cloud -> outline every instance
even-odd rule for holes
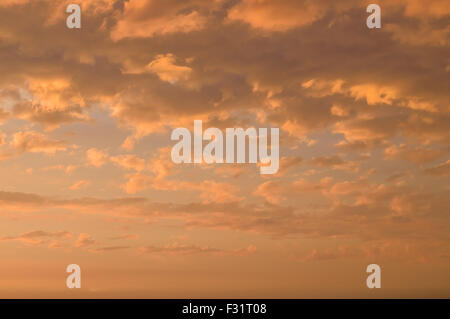
[[[416,148],[409,148],[407,145],[403,144],[398,146],[393,145],[385,149],[385,157],[391,159],[401,159],[409,161],[418,164],[422,164],[434,161],[439,158],[445,155],[447,151],[436,149],[427,149],[418,147]]]
[[[4,146],[2,145],[6,144],[6,134],[0,131],[0,146]]]
[[[163,147],[158,150],[146,164],[145,168],[153,174],[152,176],[138,171],[138,173],[126,175],[127,181],[122,187],[122,188],[126,193],[131,194],[145,190],[151,187],[160,190],[177,189],[179,188],[178,183],[169,181],[165,178],[172,174],[175,166],[171,159],[170,154],[171,149],[168,147]],[[122,157],[122,165],[124,162]],[[139,162],[143,165],[141,161],[137,160]],[[132,160],[136,161],[136,159]]]
[[[226,183],[221,183],[210,180],[207,180],[200,183],[181,183],[183,188],[187,190],[201,191],[200,197],[207,203],[210,202],[220,203],[233,202],[243,199],[239,194],[240,188],[232,184]]]
[[[379,118],[370,118],[354,119],[343,122],[339,122],[334,125],[333,132],[336,133],[343,134],[346,141],[342,144],[340,144],[341,147],[358,148],[364,148],[367,146],[371,148],[380,144],[385,140],[395,136],[399,131],[399,125],[396,117],[381,117]]]
[[[336,170],[358,171],[359,169],[359,165],[354,161],[344,161],[340,156],[336,155],[331,155],[333,156],[321,156],[312,158],[308,163],[311,165],[324,168],[329,167],[330,167]]]
[[[98,253],[106,252],[117,251],[126,250],[132,248],[131,246],[105,246],[107,247],[103,247],[93,248],[89,249],[89,252]]]
[[[394,99],[396,99],[398,94],[394,88],[388,87],[381,87],[371,84],[361,84],[359,85],[355,85],[350,88],[350,95],[356,99],[356,100],[365,99],[368,105],[385,104],[392,105]]]
[[[405,242],[420,239],[424,241],[437,241],[445,247],[448,240],[446,225],[448,217],[443,213],[450,203],[442,193],[418,192],[406,187],[380,185],[366,181],[333,183],[329,180],[324,179],[319,182],[300,182],[295,185],[296,192],[291,193],[298,197],[306,192],[318,193],[331,199],[327,204],[323,203],[316,208],[284,206],[268,203],[256,203],[252,204],[240,201],[219,203],[215,202],[192,202],[188,204],[160,203],[150,201],[144,198],[120,198],[107,200],[91,198],[84,198],[67,200],[42,197],[37,195],[0,192],[0,202],[5,211],[19,207],[38,210],[51,207],[73,211],[82,214],[100,214],[125,218],[163,220],[178,220],[189,229],[206,229],[254,233],[279,238],[319,238],[344,237],[365,241],[372,241],[380,238],[401,240]],[[92,237],[86,234],[79,237],[80,243],[94,244]],[[426,223],[434,227],[423,227]]]
[[[265,198],[269,202],[273,204],[279,204],[294,194],[297,195],[308,192],[312,193],[316,192],[319,194],[323,193],[328,190],[331,186],[333,181],[332,178],[324,177],[320,181],[316,182],[308,181],[304,179],[300,179],[288,184],[283,183],[279,181],[271,181],[265,182],[259,185],[257,189],[253,194]]]
[[[20,90],[26,90],[31,97],[31,99],[17,98],[12,110],[13,115],[16,117],[41,124],[45,129],[53,129],[58,128],[61,124],[82,121],[89,121],[90,119],[86,112],[86,103],[82,96],[77,90],[72,87],[72,82],[66,78],[27,78],[25,87]]]
[[[448,46],[448,36],[450,33],[450,27],[446,24],[436,24],[436,21],[442,20],[443,22],[450,14],[450,10],[444,0],[433,0],[426,3],[415,0],[404,1],[398,0],[396,1],[382,1],[381,5],[388,8],[393,11],[396,9],[401,8],[405,17],[409,18],[410,22],[408,26],[395,23],[388,23],[384,26],[387,31],[392,33],[393,39],[405,44],[415,46]]]
[[[130,155],[121,155],[113,157],[110,158],[110,161],[128,170],[142,171],[146,168],[146,164],[144,159],[138,157],[138,156],[128,154]]]
[[[429,101],[424,97],[413,95],[405,95],[405,88],[374,83],[358,83],[352,84],[342,79],[329,80],[323,79],[312,79],[302,83],[302,87],[307,90],[307,94],[314,97],[320,98],[342,94],[353,98],[357,101],[364,100],[369,105],[391,105],[410,108],[414,110],[433,112],[439,111],[433,101]],[[349,115],[347,111],[334,105],[330,112],[335,112],[337,116]]]
[[[154,179],[150,176],[143,174],[137,173],[135,174],[129,174],[125,177],[127,177],[127,181],[126,183],[122,185],[122,189],[128,194],[134,194],[141,191],[145,190],[153,185],[153,183]]]
[[[336,248],[314,249],[304,256],[297,258],[300,262],[314,262],[340,260],[352,260],[362,259],[367,261],[368,263],[372,260],[376,259],[381,262],[389,260],[414,262],[423,264],[428,261],[436,260],[436,256],[441,257],[442,253],[435,243],[429,243],[425,244],[420,242],[414,243],[409,242],[407,243],[397,240],[387,239],[383,239],[375,241],[369,242],[364,242],[358,245],[340,245]]]
[[[211,180],[204,180],[200,182],[195,182],[172,179],[168,179],[173,173],[175,166],[170,157],[170,148],[165,147],[160,149],[149,161],[147,165],[147,169],[152,175],[140,172],[125,175],[127,182],[120,187],[128,194],[134,194],[138,192],[144,191],[150,188],[157,190],[172,191],[179,191],[197,193],[201,199],[205,202],[215,201],[220,203],[227,202],[232,202],[243,198],[238,195],[240,188],[230,183],[222,182],[218,182]]]
[[[248,170],[248,165],[244,164],[240,165],[238,164],[234,164],[236,165],[219,165],[214,171],[214,173],[218,175],[223,177],[227,177],[232,176],[230,177],[237,178],[243,176]],[[278,174],[281,171],[279,170]]]
[[[303,159],[300,157],[293,156],[291,157],[282,157],[280,161],[280,168],[276,175],[278,176],[282,176],[286,174],[290,169],[298,166],[303,163]]]
[[[70,238],[74,235],[70,232],[66,231],[61,231],[50,233],[52,232],[47,232],[40,230],[28,232],[20,235],[14,236],[6,236],[0,237],[0,241],[9,241],[13,240],[22,242],[22,243],[34,245],[39,245],[43,243],[47,240],[53,238]]]
[[[160,79],[170,83],[174,83],[180,81],[184,81],[188,80],[192,71],[191,67],[176,65],[176,59],[173,54],[169,54],[163,55],[159,55],[145,67],[146,72],[151,72],[157,74]]]
[[[28,152],[39,153],[46,153],[53,154],[57,151],[65,151],[67,148],[67,142],[60,140],[49,140],[46,136],[41,133],[34,131],[26,131],[14,133],[11,140],[10,145],[14,148],[20,153]]]
[[[150,0],[143,0],[141,1],[133,1],[125,2],[123,13],[118,22],[111,33],[111,38],[116,41],[128,38],[147,38],[155,36],[176,33],[187,33],[200,30],[204,28],[207,21],[206,13],[216,5],[219,1],[192,0],[186,1],[167,0],[164,4],[158,4]]]
[[[436,176],[450,176],[450,160],[447,160],[446,162],[434,167],[426,169],[425,172],[427,175]]]
[[[393,24],[388,24],[385,26],[386,30],[392,33],[393,39],[404,44],[416,46],[427,45],[447,47],[450,43],[447,39],[450,32],[450,27],[446,26],[439,29],[435,29],[431,24],[426,22],[422,22],[416,26],[407,28],[403,27]]]
[[[333,180],[329,177],[325,177],[323,178],[317,182],[313,182],[302,179],[295,181],[292,184],[292,190],[297,193],[310,192],[322,192],[330,188],[331,185]]]
[[[139,173],[127,175],[127,182],[122,185],[122,189],[128,194],[134,194],[145,190],[151,188],[158,190],[166,190],[199,193],[199,197],[203,199],[204,202],[217,202],[219,203],[236,201],[242,198],[238,195],[239,191],[239,187],[229,183],[217,182],[211,180],[207,180],[200,182],[172,181],[160,179],[158,176],[155,177]]]
[[[91,185],[91,181],[81,180],[72,185],[69,189],[72,190],[79,190],[79,189],[87,187]]]
[[[139,235],[135,234],[126,234],[124,235],[116,236],[109,239],[114,240],[123,240],[121,239],[130,240],[134,240],[139,239]]]
[[[287,264],[278,265],[274,272],[287,265],[291,254],[298,260],[327,262],[335,266],[340,259],[353,266],[367,259],[429,262],[427,271],[448,263],[449,249],[448,149],[450,141],[448,30],[448,0],[382,0],[382,29],[368,30],[365,25],[367,3],[351,0],[210,1],[82,0],[82,30],[67,30],[65,7],[71,0],[2,1],[0,7],[0,131],[0,155],[1,163],[0,205],[5,227],[15,229],[11,239],[1,242],[7,250],[20,243],[24,225],[37,223],[51,235],[55,224],[91,225],[91,233],[72,239],[52,236],[22,237],[45,247],[73,249],[75,242],[84,247],[83,252],[112,252],[121,263],[137,263],[150,258],[136,253],[140,249],[156,256],[180,257],[176,266],[199,262],[197,257],[222,254],[226,265],[235,254],[248,253],[248,238],[255,238],[267,258],[278,258]],[[253,165],[175,165],[170,159],[170,131],[177,126],[191,129],[194,119],[202,119],[205,127],[280,127],[280,170],[276,176],[259,177]],[[77,197],[76,182],[91,180],[89,166],[100,167],[87,197]],[[169,238],[188,232],[195,241],[174,244]],[[216,233],[229,245],[210,244],[200,240]],[[54,156],[21,156],[25,152],[44,152]],[[48,249],[45,254],[53,261],[60,254]],[[140,236],[136,242],[124,235],[128,231]],[[111,233],[96,231],[108,223]],[[112,242],[96,242],[102,237]]]
[[[450,14],[450,9],[448,5],[445,0],[432,0],[427,3],[423,3],[422,1],[418,0],[413,0],[405,1],[397,0],[392,2],[390,1],[382,1],[384,2],[391,3],[391,5],[400,5],[404,7],[404,12],[405,16],[418,18],[423,19],[444,17]]]
[[[214,248],[207,246],[189,245],[176,242],[168,245],[162,246],[144,246],[140,248],[140,253],[159,255],[189,255],[206,254],[217,255],[221,256],[226,255],[242,256],[251,254],[256,251],[256,247],[253,245],[248,246],[247,248],[243,248],[231,250],[225,249]]]
[[[92,236],[86,233],[81,233],[76,241],[75,240],[74,247],[79,248],[83,248],[91,246],[97,243],[92,237]]]
[[[259,185],[257,189],[254,191],[254,195],[263,197],[264,198],[269,202],[273,204],[277,204],[281,202],[282,200],[286,199],[286,196],[284,195],[285,189],[279,182],[272,181],[268,181]]]
[[[228,19],[233,20],[242,21],[247,23],[254,28],[269,31],[286,31],[295,28],[309,25],[321,18],[326,14],[324,5],[318,1],[303,1],[281,0],[276,2],[265,0],[244,0],[232,7],[228,13]]]
[[[60,165],[56,165],[45,167],[42,168],[43,171],[63,171],[69,174],[76,170],[78,167],[79,166],[68,164],[70,165],[66,165],[58,164]]]
[[[107,152],[103,150],[100,150],[96,148],[90,148],[86,153],[86,157],[89,165],[93,166],[98,168],[102,166],[107,162],[108,156]]]
[[[6,111],[2,108],[0,108],[0,124],[2,124],[7,118],[8,120],[9,114],[10,116],[9,112]]]
[[[299,258],[299,261],[304,262],[322,261],[327,260],[332,260],[345,258],[345,259],[357,257],[362,254],[361,250],[347,247],[345,246],[340,246],[336,248],[330,248],[322,250],[314,249],[304,257]]]
[[[30,1],[31,0],[4,0],[6,1],[2,1],[2,4],[1,2],[0,6],[7,6],[18,5],[26,3]]]

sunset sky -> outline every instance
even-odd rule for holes
[[[231,298],[450,297],[450,0],[339,0],[0,0],[0,298]],[[257,164],[173,164],[171,157],[171,131],[181,126],[192,130],[194,120],[203,120],[203,128],[280,128],[280,169],[276,175],[261,175]],[[82,8],[82,29],[66,28],[66,6],[77,2]],[[82,272],[82,289],[66,288],[66,266],[78,263]],[[382,9],[382,29],[368,29],[366,6],[376,2]],[[366,288],[366,266],[373,263],[380,265],[382,289]]]

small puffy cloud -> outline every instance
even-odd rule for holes
[[[89,247],[97,242],[92,238],[92,236],[86,233],[81,233],[76,241],[75,240],[74,247],[81,248]]]
[[[128,136],[124,141],[121,146],[121,148],[125,150],[130,151],[134,148],[136,141],[136,139],[132,136]]]
[[[137,174],[133,174],[127,175],[127,179],[128,179],[126,183],[122,185],[122,189],[128,194],[134,194],[138,192],[142,191],[152,186],[153,185],[153,181],[154,179],[150,176],[144,174],[136,173]]]
[[[174,55],[169,53],[165,55],[159,55],[145,67],[145,71],[157,74],[159,78],[163,81],[167,82],[174,83],[179,81],[188,80],[192,70],[190,67],[178,65],[176,63],[176,59]]]
[[[259,185],[253,194],[257,196],[261,196],[262,197],[266,200],[271,203],[276,204],[280,203],[282,200],[286,199],[285,188],[280,182],[274,181],[268,181]]]
[[[350,95],[357,100],[365,99],[368,105],[372,105],[385,103],[384,104],[392,105],[394,99],[396,99],[398,94],[395,88],[386,86],[380,86],[372,84],[361,84],[350,87]]]
[[[107,161],[108,159],[108,155],[106,151],[101,150],[94,148],[90,148],[86,153],[86,157],[89,165],[96,167],[100,167],[104,165]]]
[[[143,171],[146,167],[146,165],[145,160],[135,155],[120,155],[118,156],[112,157],[111,156],[110,161],[117,165],[118,165],[128,170]]]

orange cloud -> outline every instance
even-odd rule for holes
[[[256,251],[256,247],[253,245],[248,246],[247,248],[243,248],[231,250],[224,249],[214,248],[208,246],[204,246],[181,244],[175,241],[174,243],[167,245],[159,247],[155,246],[144,246],[140,248],[140,252],[147,254],[164,255],[187,255],[204,254],[221,255],[219,256],[228,255],[234,255],[241,256],[251,254]]]
[[[404,144],[397,146],[393,145],[385,149],[385,157],[392,159],[400,159],[407,160],[414,163],[418,164],[422,164],[433,161],[445,155],[447,153],[443,150],[436,149],[414,148],[408,148],[408,146]]]
[[[86,153],[86,157],[88,162],[88,165],[91,165],[95,167],[100,167],[104,165],[107,162],[108,156],[107,152],[105,151],[94,148],[90,148]]]
[[[13,135],[10,144],[11,146],[21,153],[27,152],[42,153],[48,153],[52,154],[58,151],[63,151],[67,149],[67,144],[65,141],[57,140],[55,141],[47,139],[44,134],[34,131],[27,131],[23,132],[18,132]]]
[[[426,174],[434,176],[450,176],[450,160],[447,160],[446,162],[434,167],[426,169],[425,172]]]
[[[244,0],[232,7],[228,13],[229,20],[236,20],[245,22],[249,24],[254,28],[261,29],[267,31],[286,31],[290,29],[309,25],[321,18],[326,13],[324,5],[317,1],[303,1],[282,0],[278,1],[260,0]]]
[[[90,181],[82,180],[79,181],[75,183],[71,186],[70,185],[70,190],[78,190],[82,188],[88,187],[91,183]]]
[[[46,239],[53,238],[71,238],[73,234],[69,232],[65,231],[60,231],[52,233],[39,230],[35,231],[28,232],[17,236],[8,236],[0,237],[0,241],[7,241],[16,240],[26,244],[37,245],[44,243]]]
[[[110,158],[111,162],[112,162],[126,169],[130,170],[141,171],[145,169],[146,165],[145,160],[135,155],[121,155],[113,157]]]
[[[159,55],[144,68],[148,71],[157,74],[160,79],[167,82],[174,83],[181,80],[188,80],[191,73],[192,69],[186,66],[175,65],[175,57],[171,54],[167,54],[165,55]]]
[[[9,116],[10,115],[9,112],[8,112],[2,108],[0,108],[0,124],[2,124]]]
[[[83,248],[88,247],[96,243],[96,242],[92,237],[91,235],[85,233],[81,233],[76,241],[75,240],[74,247],[81,248]]]
[[[144,38],[180,32],[185,33],[196,31],[204,28],[208,18],[203,14],[204,10],[208,10],[217,4],[219,1],[190,0],[181,2],[172,0],[167,1],[163,4],[158,4],[150,0],[143,0],[141,1],[130,1],[125,3],[123,15],[120,18],[116,26],[111,33],[111,38],[115,41],[127,38]],[[201,8],[202,13],[197,9]]]

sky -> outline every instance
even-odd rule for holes
[[[450,2],[446,0],[376,0],[381,9],[381,28],[369,29],[366,25],[368,1],[256,0],[1,0],[0,9],[0,298],[379,298],[450,297]],[[175,164],[171,158],[171,131],[182,126],[192,131],[194,120],[203,120],[203,128],[280,128],[280,168],[275,175],[262,175],[257,164]],[[66,268],[70,263],[81,266],[82,289],[66,288]],[[66,7],[73,2],[81,5],[81,29],[68,29]],[[381,266],[381,289],[367,289],[368,264]]]

